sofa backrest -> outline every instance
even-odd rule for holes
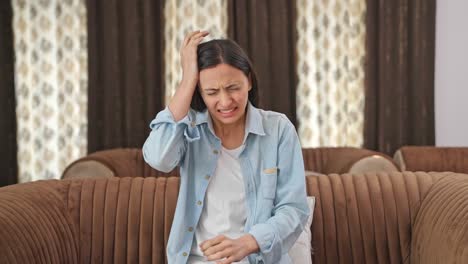
[[[402,171],[439,171],[437,172],[449,171],[461,173],[468,173],[468,147],[444,147],[422,146],[404,146],[395,153],[394,158]]]
[[[23,260],[31,256],[39,256],[47,263],[99,263],[103,262],[150,263],[165,263],[165,249],[175,210],[180,177],[114,178],[90,178],[63,180],[52,180],[21,184],[0,188],[0,263],[16,259]],[[421,203],[433,184],[448,174],[441,173],[385,173],[351,174],[320,176],[307,176],[306,181],[308,195],[317,197],[312,228],[312,245],[314,252],[314,263],[338,263],[342,260],[351,260],[355,263],[407,263],[411,249],[411,231]]]
[[[333,174],[326,177],[307,177],[307,194],[317,197],[312,228],[312,244],[315,254],[313,255],[314,263],[377,263],[408,263],[411,251],[411,235],[412,225],[420,207],[421,202],[433,184],[445,174],[412,173],[407,172],[403,173],[371,173],[354,175],[350,174]]]
[[[374,171],[382,171],[391,172],[398,171],[398,167],[392,158],[382,153],[361,148],[347,147],[322,147],[318,148],[302,148],[305,170],[326,174],[337,173],[339,174],[351,172],[352,173],[358,173]]]
[[[0,189],[0,251],[0,263],[29,263],[38,257],[40,263],[153,263],[160,264],[165,263],[165,250],[174,213],[178,194],[179,177],[114,178],[87,178],[64,180],[52,180],[13,185]]]
[[[129,177],[133,176],[148,177],[158,177],[179,176],[179,172],[178,168],[174,169],[172,172],[166,173],[156,170],[151,167],[144,161],[141,149],[137,148],[118,148],[116,149],[105,150],[92,153],[70,164],[64,171],[62,175],[62,179],[77,177],[104,177],[104,175],[111,175],[117,177]]]
[[[84,157],[74,162],[67,167],[62,175],[62,179],[76,177],[110,177],[114,176],[119,177],[137,176],[146,177],[158,177],[179,176],[179,172],[178,167],[169,173],[163,173],[152,168],[147,164],[144,161],[141,149],[133,148],[121,148],[95,152]],[[398,168],[392,159],[384,154],[366,149],[346,147],[340,147],[336,148],[306,148],[302,150],[304,159],[304,165],[306,170],[321,174],[340,173],[348,173],[346,172],[359,173],[373,171],[385,171],[389,172],[398,171]]]

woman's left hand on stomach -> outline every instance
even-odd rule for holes
[[[211,239],[205,241],[200,244],[200,248],[209,261],[216,261],[217,264],[228,264],[234,262],[239,261],[243,259],[247,256],[253,253],[258,252],[259,248],[257,242],[253,236],[249,234],[246,234],[236,239],[231,239],[223,235],[219,235]]]

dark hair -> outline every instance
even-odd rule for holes
[[[227,64],[240,70],[244,73],[247,78],[250,78],[252,86],[248,94],[248,99],[253,105],[257,107],[259,98],[258,93],[258,87],[256,75],[253,69],[252,64],[248,57],[239,45],[233,41],[228,39],[215,39],[198,45],[197,57],[199,71],[216,66],[223,63]],[[191,101],[191,108],[197,111],[204,111],[206,107],[199,90],[200,88],[198,83]]]

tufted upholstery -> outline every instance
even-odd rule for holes
[[[166,242],[168,237],[178,193],[179,177],[162,178],[115,178],[99,178],[67,180],[60,181],[52,180],[16,185],[0,188],[0,256],[0,263],[34,263],[33,259],[39,263],[164,263]]]
[[[79,255],[78,249],[80,248],[78,232],[66,211],[66,200],[63,184],[57,181],[50,181],[46,183],[38,183],[11,185],[0,189],[0,263],[77,263]]]
[[[144,177],[179,176],[178,168],[169,173],[160,172],[152,168],[144,162],[142,153],[140,149],[123,149],[114,149],[96,152],[78,160],[68,166],[62,175],[62,178],[81,177],[93,177],[97,176],[102,177],[125,177],[134,175],[138,175]],[[303,149],[304,163],[306,170],[317,172],[322,174],[339,173],[346,173],[351,171],[360,172],[371,170],[374,171],[397,171],[398,168],[391,158],[381,153],[364,149],[340,147],[341,148],[313,148]]]
[[[422,201],[434,183],[446,175],[442,174],[412,173],[407,172],[391,174],[382,173],[330,175],[326,177],[307,177],[307,192],[317,197],[312,230],[313,236],[312,246],[315,252],[314,263],[410,263],[412,227]]]
[[[462,173],[468,173],[468,147],[442,147],[420,146],[406,146],[401,148],[395,153],[394,158],[402,171],[437,171],[441,172],[446,171],[450,171]]]
[[[468,183],[466,179],[467,174],[452,174],[438,182],[427,195],[421,205],[419,213],[416,218],[413,230],[414,230],[412,245],[413,250],[411,255],[415,263],[468,263],[468,201],[467,197]]]
[[[175,209],[179,183],[179,177],[118,178],[118,177],[42,181],[9,186],[0,189],[0,263],[164,263],[166,243]],[[465,209],[468,205],[464,197],[468,197],[468,176],[451,173],[403,173],[336,174],[325,176],[308,176],[306,181],[308,194],[317,197],[312,230],[314,254],[314,263],[437,263],[436,259],[458,260],[453,263],[468,263],[467,247],[468,217]]]

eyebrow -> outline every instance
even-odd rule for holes
[[[229,88],[234,86],[239,85],[236,81],[235,83],[232,83],[224,87],[225,88]],[[209,91],[216,91],[220,89],[218,88],[206,88],[202,90]]]
[[[202,90],[206,91],[217,91],[220,89],[218,88],[207,88]]]

